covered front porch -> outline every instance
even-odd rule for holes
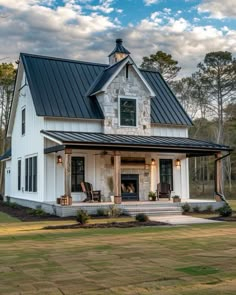
[[[83,201],[87,197],[81,192],[80,181],[86,181],[92,183],[94,189],[101,191],[102,199],[102,203],[111,202],[113,196],[122,196],[122,203],[130,201],[149,201],[148,195],[150,191],[156,192],[157,183],[164,182],[170,183],[171,188],[171,196],[178,195],[184,200],[189,200],[189,175],[188,158],[205,155],[215,155],[216,159],[215,164],[215,196],[218,201],[224,200],[222,189],[221,163],[222,159],[222,154],[230,151],[229,147],[187,138],[183,138],[152,136],[137,136],[115,135],[96,133],[70,132],[55,131],[42,131],[45,138],[46,181],[45,202],[55,202],[56,198],[62,195],[71,196],[73,201],[72,206],[77,203],[84,207]]]

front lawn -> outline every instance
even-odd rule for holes
[[[10,225],[11,231],[5,234],[0,227],[0,275],[1,279],[0,294],[35,294],[72,295],[76,294],[91,295],[133,295],[138,294],[153,295],[157,294],[166,295],[191,295],[236,294],[236,228],[234,223],[226,223],[177,227],[158,227],[117,229],[90,229],[47,231],[38,228],[45,226],[46,222],[39,224],[35,223],[19,223]],[[53,224],[60,223],[54,220]]]
[[[11,216],[3,212],[0,212],[0,223],[9,223],[16,222],[20,221],[18,219]]]

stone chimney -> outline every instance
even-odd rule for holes
[[[119,61],[123,59],[128,55],[131,53],[122,45],[123,41],[122,39],[116,39],[116,45],[114,49],[110,54],[108,57],[109,57],[109,64],[112,65]]]

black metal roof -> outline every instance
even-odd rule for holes
[[[95,96],[89,97],[89,93],[93,93],[103,85],[115,71],[120,63],[110,67],[109,65],[86,62],[34,55],[22,53],[20,56],[24,66],[28,83],[30,88],[37,116],[77,118],[94,119],[103,119],[104,115],[98,102]],[[192,125],[192,121],[182,107],[173,93],[158,72],[139,70],[156,95],[151,101],[151,123],[182,125],[187,126]]]
[[[128,56],[127,57],[112,65],[105,69],[98,77],[94,83],[89,91],[88,95],[90,95],[97,92],[98,91],[102,89],[102,88],[111,77],[118,69],[122,63],[124,63]]]
[[[123,43],[123,40],[121,39],[116,39],[116,45],[114,49],[109,55],[110,56],[115,53],[121,53],[130,54],[130,52],[124,47],[122,43]]]
[[[213,153],[220,151],[227,151],[232,150],[227,146],[221,145],[210,142],[188,138],[176,137],[148,136],[120,135],[113,134],[93,133],[76,132],[56,131],[46,131],[42,130],[41,132],[46,135],[61,142],[62,144],[69,145],[76,145],[99,148],[100,147],[109,149],[116,148],[137,148],[168,151],[175,151],[187,153],[188,152],[196,152],[196,153],[204,151],[206,152]]]
[[[1,156],[0,157],[0,161],[1,161],[11,158],[11,148],[10,148]]]
[[[85,62],[79,62],[71,60],[62,59],[38,56],[27,54],[21,54],[21,59],[24,65],[26,76],[28,81],[37,115],[40,116],[77,118],[96,119],[103,119],[104,117],[101,109],[96,97],[87,97],[86,93],[91,85],[100,73],[107,68],[107,65]]]

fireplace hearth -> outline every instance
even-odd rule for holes
[[[121,187],[122,201],[135,201],[139,200],[139,175],[137,174],[121,174]]]

